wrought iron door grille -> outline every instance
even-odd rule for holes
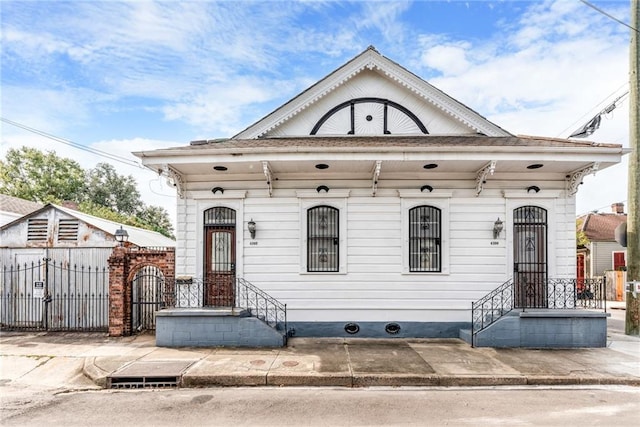
[[[339,272],[339,210],[329,206],[318,206],[308,210],[307,215],[307,270],[310,272]]]
[[[411,272],[441,272],[441,210],[435,207],[429,206],[419,206],[409,210],[409,259]]]
[[[515,293],[515,306],[523,308],[544,308],[548,307],[547,290],[547,210],[534,206],[525,206],[514,210],[514,271]]]

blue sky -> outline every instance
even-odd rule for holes
[[[83,145],[134,159],[130,151],[182,145],[196,139],[233,136],[364,50],[369,45],[512,133],[565,138],[627,89],[629,29],[577,0],[521,1],[308,1],[296,2],[274,1],[190,1],[145,2],[83,1],[0,1],[2,117]],[[626,162],[587,178],[578,195],[578,214],[626,199]],[[86,169],[106,160],[2,122],[1,158],[8,149],[25,145],[54,150],[60,155],[77,159]],[[113,162],[121,174],[134,175],[147,204],[171,206],[172,190],[152,172]],[[628,145],[628,99],[624,98],[615,111],[607,116],[591,140]],[[624,22],[629,22],[629,0],[591,2]]]

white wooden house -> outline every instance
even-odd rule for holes
[[[575,195],[584,176],[620,162],[624,151],[620,145],[513,135],[370,47],[311,87],[230,139],[194,141],[187,146],[134,153],[151,170],[169,177],[178,190],[176,274],[221,283],[240,277],[287,305],[287,322],[297,336],[452,337],[471,324],[471,304],[505,282],[513,280],[516,300],[525,305],[545,306],[544,292],[531,301],[521,290],[525,284],[553,278],[575,278]],[[200,305],[213,305],[203,295]]]

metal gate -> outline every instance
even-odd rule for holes
[[[164,290],[166,283],[163,275],[159,268],[152,266],[144,266],[135,274],[131,284],[132,308],[131,318],[132,324],[130,329],[134,332],[139,332],[145,330],[155,330],[155,312],[159,310],[165,306],[164,299],[166,293]]]
[[[49,330],[72,331],[108,331],[109,273],[107,266],[95,268],[57,263],[46,258],[36,262],[3,266],[0,279],[0,330]]]

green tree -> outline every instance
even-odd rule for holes
[[[137,217],[145,226],[145,228],[150,228],[170,238],[174,238],[173,231],[173,227],[167,211],[163,207],[155,206],[146,206],[138,213]]]
[[[0,159],[0,192],[4,194],[41,203],[70,201],[78,203],[83,201],[86,193],[85,180],[85,172],[79,164],[73,160],[59,157],[53,152],[43,152],[34,148],[23,147],[19,149],[9,149],[4,161]]]
[[[142,201],[132,176],[119,175],[113,166],[107,163],[100,163],[94,168],[86,171],[74,160],[59,157],[53,152],[43,152],[34,148],[23,147],[19,149],[9,149],[4,160],[0,160],[0,193],[41,203],[58,203],[69,201],[77,203],[79,211],[128,225],[154,230],[173,239],[173,228],[167,211],[163,207],[145,205]]]
[[[98,206],[104,206],[120,214],[133,215],[137,214],[142,204],[140,194],[137,190],[135,180],[131,175],[127,176],[119,175],[113,166],[107,163],[99,163],[96,167],[88,171],[87,176],[87,200]]]

